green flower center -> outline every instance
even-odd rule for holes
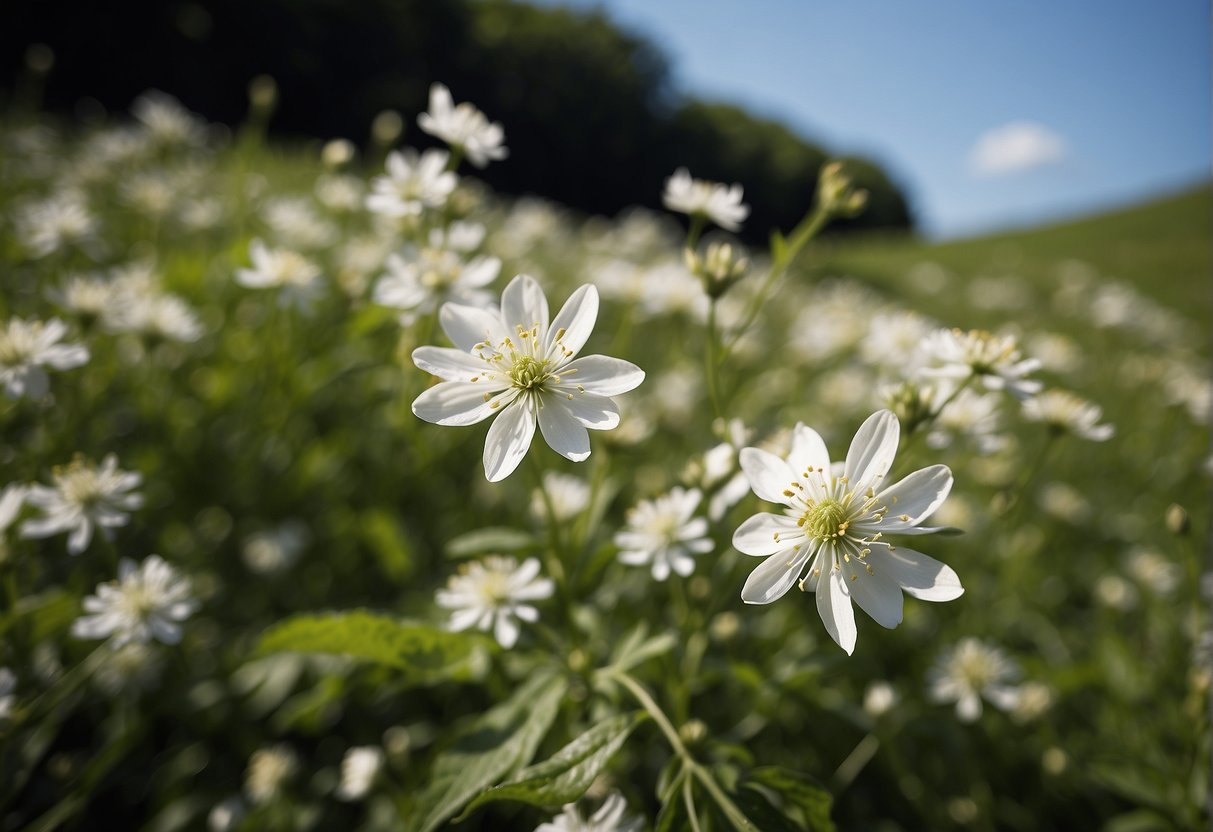
[[[811,506],[802,517],[802,526],[807,536],[816,539],[831,539],[845,535],[848,524],[846,507],[839,501],[831,499],[827,499]]]
[[[509,372],[509,376],[514,387],[523,390],[533,390],[542,389],[543,384],[549,378],[549,362],[539,360],[529,356],[522,356],[515,361]]]

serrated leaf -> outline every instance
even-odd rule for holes
[[[532,534],[508,527],[486,527],[457,536],[448,542],[445,549],[446,555],[451,558],[465,558],[488,553],[511,552],[520,552],[534,547],[538,544]]]
[[[777,766],[767,766],[751,770],[746,778],[748,783],[753,783],[775,792],[791,807],[798,809],[812,832],[834,832],[835,827],[830,817],[833,798],[829,791],[817,781],[807,775]]]
[[[488,711],[469,726],[451,748],[437,757],[430,784],[421,792],[410,829],[414,832],[432,832],[461,810],[467,802],[480,792],[525,765],[531,758],[555,717],[567,687],[567,680],[553,671],[535,675],[517,690],[511,698]]]
[[[514,800],[542,807],[561,806],[579,799],[618,750],[634,728],[645,717],[642,712],[616,716],[599,723],[572,741],[547,760],[524,769],[508,782],[484,792],[469,804],[461,819],[483,804],[499,800]]]
[[[295,616],[271,627],[261,637],[257,649],[261,653],[282,651],[340,654],[397,668],[405,672],[407,680],[418,683],[443,679],[464,679],[472,677],[489,642],[477,634],[448,632],[429,625],[406,623],[390,617],[361,610],[345,613]]]

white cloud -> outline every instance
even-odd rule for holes
[[[1023,172],[1061,161],[1067,154],[1066,142],[1061,136],[1041,124],[1029,121],[1015,121],[990,130],[981,135],[970,154],[970,166],[973,172],[981,176],[1002,176]]]

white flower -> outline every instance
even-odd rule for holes
[[[447,301],[472,306],[485,307],[491,304],[493,295],[482,288],[497,278],[501,265],[500,259],[481,255],[466,261],[438,228],[430,232],[429,244],[423,247],[406,246],[400,253],[389,256],[386,263],[387,273],[376,283],[373,299],[378,304],[419,314],[429,313]],[[456,236],[451,242],[461,242]]]
[[[1019,677],[1019,668],[1001,650],[976,638],[968,637],[963,639],[952,649],[941,655],[928,674],[929,697],[936,702],[955,702],[957,717],[964,722],[975,722],[982,714],[982,697],[1003,711],[1009,711],[1016,707],[1019,697],[1019,689],[1010,683]]]
[[[1102,408],[1066,390],[1051,389],[1023,402],[1022,411],[1026,419],[1045,424],[1058,433],[1069,433],[1081,438],[1096,442],[1108,441],[1114,434],[1114,426],[1107,424],[1099,424],[1102,414]]]
[[[54,195],[43,201],[27,206],[17,217],[17,231],[22,244],[36,257],[45,257],[73,244],[88,249],[92,249],[98,226],[97,221],[89,209],[83,196],[75,191],[66,191]]]
[[[255,533],[245,540],[242,549],[242,556],[249,569],[260,574],[270,574],[283,571],[293,565],[310,540],[311,535],[307,525],[298,520],[289,520],[274,529]]]
[[[928,365],[921,370],[923,376],[961,380],[976,377],[986,389],[996,391],[1005,390],[1018,399],[1023,400],[1039,392],[1042,386],[1040,382],[1025,377],[1040,367],[1039,360],[1022,358],[1014,335],[998,336],[982,330],[939,329],[923,340],[922,350]]]
[[[155,292],[150,294],[128,294],[124,296],[125,304],[111,311],[106,322],[111,330],[143,333],[154,338],[189,343],[197,340],[203,335],[203,328],[195,312],[185,301],[174,295]]]
[[[512,558],[493,556],[478,562],[464,564],[460,572],[449,579],[447,587],[436,594],[437,605],[453,611],[448,626],[456,632],[474,627],[484,631],[492,630],[495,638],[505,648],[511,648],[517,641],[520,629],[516,619],[534,623],[538,618],[538,610],[528,602],[546,599],[552,595],[555,586],[549,578],[539,578],[540,566],[538,559],[528,558],[520,565]]]
[[[301,307],[307,306],[320,289],[320,268],[315,264],[295,251],[267,248],[261,240],[253,240],[250,245],[251,269],[238,269],[235,281],[247,288],[281,288],[280,302],[284,305],[294,303]]]
[[[317,179],[314,190],[318,199],[326,208],[336,213],[353,213],[360,208],[364,200],[364,187],[362,179],[349,174],[326,174]]]
[[[893,461],[899,438],[899,424],[895,415],[884,409],[870,416],[856,432],[841,472],[835,473],[823,440],[816,432],[800,423],[794,428],[791,451],[786,461],[758,448],[743,448],[739,459],[757,497],[786,506],[783,515],[760,513],[743,522],[733,536],[733,545],[744,554],[766,558],[751,574],[741,593],[745,603],[768,604],[785,595],[799,579],[802,591],[815,591],[818,611],[831,637],[849,654],[853,652],[857,635],[852,600],[882,626],[893,629],[902,619],[903,591],[923,600],[948,601],[964,593],[955,571],[923,553],[889,544],[884,534],[919,535],[940,530],[918,525],[944,502],[954,482],[948,466],[936,465],[916,471],[889,487],[882,483]]]
[[[504,134],[502,126],[496,122],[489,122],[486,116],[472,104],[465,102],[455,105],[448,87],[436,82],[430,89],[428,111],[418,116],[418,124],[423,131],[464,152],[471,163],[480,168],[485,167],[490,160],[500,160],[506,158],[508,151],[504,144]]]
[[[454,173],[446,170],[450,154],[446,151],[431,149],[420,155],[412,148],[388,153],[386,161],[387,176],[377,177],[371,181],[372,192],[366,199],[367,210],[391,217],[417,216],[426,208],[441,207],[455,188],[458,180]]]
[[[633,390],[644,380],[644,371],[629,362],[596,354],[574,359],[592,332],[598,310],[598,293],[591,284],[575,291],[549,325],[548,303],[536,280],[520,274],[503,290],[501,312],[450,303],[440,309],[440,324],[456,348],[420,347],[411,354],[417,367],[443,379],[414,400],[412,410],[420,419],[442,425],[472,425],[500,413],[488,431],[482,460],[489,482],[502,480],[515,470],[529,447],[537,424],[547,444],[560,455],[579,463],[591,454],[587,429],[610,430],[619,424],[619,412],[611,397]]]
[[[277,197],[268,201],[262,208],[265,221],[272,231],[273,240],[290,248],[307,250],[328,247],[334,244],[340,235],[337,227],[330,221],[320,216],[310,201],[303,197]]]
[[[945,386],[934,388],[928,401],[949,401],[931,424],[927,438],[927,445],[936,450],[950,447],[955,436],[962,435],[974,443],[979,453],[988,454],[996,452],[1006,444],[1006,438],[1002,433],[1000,405],[1000,396],[992,393],[978,393],[969,389],[962,389],[953,399],[947,386],[951,382],[944,382]]]
[[[160,145],[194,145],[201,144],[205,137],[206,124],[203,120],[183,107],[177,99],[160,91],[152,90],[141,94],[132,105],[132,113],[141,123],[149,138]]]
[[[652,576],[659,581],[665,581],[672,570],[684,578],[694,571],[695,562],[692,556],[712,552],[713,542],[707,537],[708,521],[701,517],[693,517],[703,495],[698,489],[687,490],[681,487],[676,487],[668,493],[653,500],[643,500],[627,513],[627,527],[615,535],[615,544],[620,547],[619,561],[629,565],[643,565],[651,563]]]
[[[89,614],[74,621],[71,631],[73,636],[84,639],[111,639],[110,646],[115,649],[130,643],[145,644],[155,639],[167,644],[179,643],[182,633],[180,623],[192,615],[197,606],[191,595],[191,583],[157,555],[151,555],[137,566],[132,560],[123,558],[120,563],[118,580],[99,584],[94,594],[84,598],[83,607]]]
[[[1166,597],[1174,593],[1183,579],[1184,570],[1179,563],[1171,562],[1159,552],[1149,549],[1136,549],[1129,554],[1126,563],[1127,571],[1141,584],[1155,594]]]
[[[250,759],[245,780],[245,791],[250,801],[257,805],[265,804],[278,797],[285,785],[294,775],[298,768],[298,757],[288,746],[280,744],[256,750]]]
[[[361,746],[348,749],[343,759],[341,767],[341,780],[336,793],[339,800],[354,801],[362,799],[370,790],[375,778],[382,767],[385,756],[383,750],[375,746]]]
[[[863,706],[866,713],[873,718],[879,718],[897,705],[900,698],[896,689],[889,682],[881,680],[870,683],[865,691]]]
[[[61,371],[84,365],[90,358],[88,349],[81,344],[59,343],[67,333],[67,325],[56,318],[45,322],[13,317],[0,331],[0,381],[9,397],[15,399],[27,394],[34,398],[44,396],[49,388],[49,380],[44,366]]]
[[[17,684],[17,678],[14,672],[6,667],[0,667],[0,721],[6,720],[11,714],[16,702],[15,692]]]
[[[686,168],[680,168],[666,181],[663,202],[668,209],[708,220],[730,231],[738,231],[751,210],[742,200],[743,186],[735,183],[730,186],[703,180],[693,179]]]
[[[53,487],[38,484],[30,485],[26,498],[27,504],[40,510],[43,516],[27,520],[21,525],[20,533],[23,538],[42,538],[65,532],[69,533],[67,547],[70,554],[78,554],[88,547],[96,526],[108,540],[112,529],[126,524],[129,519],[128,512],[138,509],[143,503],[142,495],[131,492],[141,484],[141,474],[118,469],[116,456],[110,453],[98,467],[78,457],[65,467],[57,467],[53,472]]]
[[[597,811],[587,819],[582,816],[575,803],[564,805],[562,812],[550,821],[539,825],[534,832],[640,832],[644,827],[643,820],[638,816],[626,817],[628,808],[625,799],[617,792],[612,792]]]
[[[66,280],[61,289],[51,291],[47,294],[55,302],[76,315],[87,320],[107,320],[120,313],[125,306],[126,299],[116,282],[96,275],[74,275]]]
[[[591,497],[591,488],[584,480],[576,476],[549,471],[543,475],[543,490],[537,489],[533,492],[531,503],[531,511],[534,516],[547,521],[548,511],[544,491],[550,503],[554,521],[558,523],[569,523],[588,507]]]
[[[247,807],[243,799],[237,795],[231,795],[212,807],[208,815],[207,828],[210,832],[231,832],[237,828],[247,812]]]

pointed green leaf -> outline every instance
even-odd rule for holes
[[[465,679],[473,677],[483,662],[483,654],[491,642],[477,634],[449,632],[429,625],[406,623],[391,617],[360,610],[345,613],[295,616],[270,627],[262,636],[257,648],[260,653],[283,651],[340,654],[397,668],[405,672],[406,680],[419,683],[441,679]]]
[[[408,828],[412,832],[433,832],[462,809],[467,802],[480,792],[525,765],[531,758],[555,717],[567,688],[567,679],[550,671],[535,675],[516,691],[512,697],[481,716],[466,729],[452,747],[440,755],[435,762],[431,781],[419,797],[412,823]]]
[[[465,558],[487,553],[518,552],[536,547],[535,537],[529,533],[507,527],[487,527],[462,534],[449,541],[445,547],[446,555],[451,558]]]
[[[558,751],[549,759],[525,769],[508,782],[480,794],[465,810],[463,818],[482,804],[499,800],[515,800],[538,806],[560,806],[573,802],[582,796],[638,723],[645,717],[642,712],[613,717],[597,724]]]
[[[755,784],[776,793],[783,800],[783,811],[796,810],[811,832],[834,832],[835,828],[830,816],[833,797],[827,789],[811,777],[782,767],[768,766],[752,770],[747,776],[747,784]]]

